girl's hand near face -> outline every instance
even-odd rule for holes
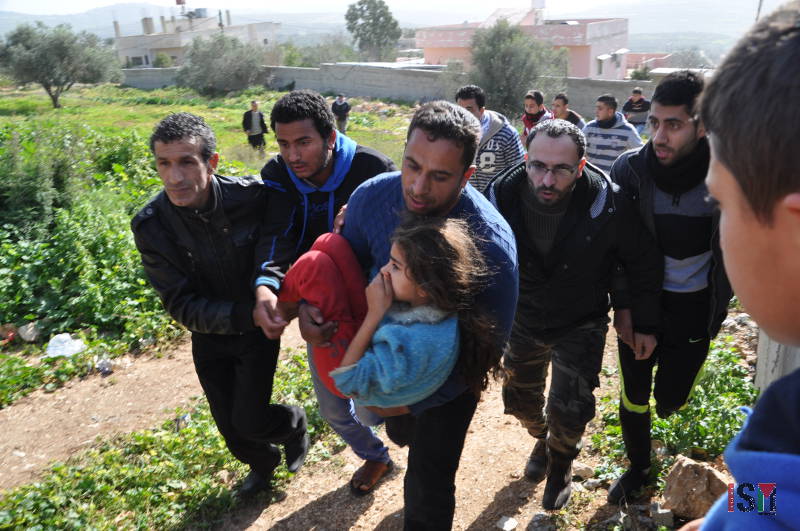
[[[394,295],[391,282],[388,273],[379,272],[370,283],[366,289],[366,295],[368,307],[368,315],[372,314],[373,317],[382,318],[394,300]]]

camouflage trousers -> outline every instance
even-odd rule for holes
[[[503,362],[510,373],[503,389],[505,413],[514,415],[533,437],[542,439],[546,437],[549,450],[569,459],[574,459],[581,449],[581,439],[586,425],[595,415],[594,389],[599,386],[599,374],[601,367],[609,318],[604,317],[584,323],[554,338],[540,339],[518,322],[514,323],[509,346],[504,355]],[[549,391],[545,406],[545,391],[548,368],[552,361],[553,370]]]

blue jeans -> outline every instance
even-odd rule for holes
[[[370,426],[375,426],[383,423],[383,417],[363,407],[358,406],[350,399],[344,399],[330,392],[324,384],[320,381],[312,360],[312,346],[307,344],[308,364],[311,371],[313,384],[321,415],[352,449],[356,455],[365,460],[387,463],[390,460],[387,447],[373,432]]]

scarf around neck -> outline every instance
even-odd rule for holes
[[[647,143],[644,149],[644,154],[648,169],[653,176],[655,184],[662,191],[678,196],[692,189],[703,181],[708,171],[710,156],[709,146],[706,137],[700,139],[695,149],[684,158],[679,160],[673,166],[664,166],[658,161],[651,141]]]

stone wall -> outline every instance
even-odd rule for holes
[[[159,89],[168,86],[175,85],[176,74],[178,69],[177,67],[171,67],[167,68],[143,68],[123,69],[123,85],[136,88],[145,89]]]
[[[441,73],[437,71],[348,64],[323,64],[318,68],[278,67],[265,67],[270,86],[276,89],[284,89],[288,87],[312,89],[320,92],[343,93],[349,96],[410,101],[426,101],[443,98],[443,89],[440,85]]]
[[[598,96],[608,93],[614,95],[619,101],[619,111],[630,96],[633,87],[642,87],[644,96],[649,100],[656,85],[651,81],[633,81],[599,80],[584,78],[567,78],[567,87],[566,92],[570,100],[569,107],[583,116],[587,122],[594,117],[595,104]],[[547,102],[552,101],[552,95],[546,95]]]
[[[264,75],[272,89],[284,89],[288,87],[313,89],[320,92],[335,93],[343,92],[348,96],[409,101],[427,101],[447,97],[441,78],[442,72],[433,70],[408,69],[340,63],[336,64],[324,64],[317,68],[264,66]],[[627,81],[599,80],[584,78],[567,78],[566,87],[572,109],[589,119],[593,118],[596,98],[603,93],[614,94],[622,105],[634,87],[641,86],[647,98],[651,97],[654,86],[653,81]],[[177,68],[124,69],[124,85],[145,89],[151,89],[174,85]],[[545,94],[548,105],[554,94]],[[522,106],[522,95],[520,95],[520,109]]]

